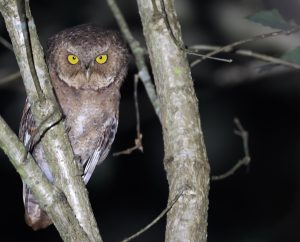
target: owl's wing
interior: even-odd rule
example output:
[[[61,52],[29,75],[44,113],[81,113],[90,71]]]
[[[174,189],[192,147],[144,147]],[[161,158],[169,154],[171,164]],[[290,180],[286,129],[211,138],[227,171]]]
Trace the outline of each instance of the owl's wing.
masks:
[[[33,230],[37,230],[49,226],[52,222],[46,214],[40,207],[33,194],[23,181],[23,199],[25,210],[25,220],[27,224],[33,228]],[[19,131],[19,137],[25,146],[30,153],[34,147],[32,139],[36,125],[31,111],[30,106],[28,99],[26,99],[25,105],[22,116]]]
[[[29,152],[33,147],[31,146],[33,145],[32,140],[32,135],[36,125],[35,124],[28,99],[26,99],[25,103],[25,107],[24,107],[20,125],[19,132],[19,137],[20,139],[26,147]]]
[[[118,118],[116,117],[112,117],[107,120],[102,127],[101,135],[98,141],[97,146],[97,147],[92,155],[93,156],[90,156],[88,160],[83,162],[84,168],[83,178],[85,183],[86,184],[87,184],[96,166],[102,162],[107,156],[110,150],[112,144],[114,140],[118,125]]]

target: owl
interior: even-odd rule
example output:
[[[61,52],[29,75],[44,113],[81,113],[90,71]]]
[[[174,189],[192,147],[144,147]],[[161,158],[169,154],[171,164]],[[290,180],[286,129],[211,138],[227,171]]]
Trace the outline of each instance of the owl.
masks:
[[[76,160],[82,169],[82,177],[85,183],[88,182],[96,166],[102,162],[108,154],[117,131],[119,110],[120,88],[127,72],[128,60],[128,51],[124,42],[117,31],[104,30],[93,24],[84,24],[64,30],[55,35],[48,40],[46,55],[46,60],[55,94],[65,118],[65,125]],[[29,143],[36,127],[30,108],[29,102],[26,100],[19,132],[19,136],[31,153],[49,181],[53,182],[53,177],[44,154],[42,145]],[[25,209],[25,222],[35,230],[47,227],[52,223],[48,216],[40,207],[29,188],[23,183],[23,198]]]

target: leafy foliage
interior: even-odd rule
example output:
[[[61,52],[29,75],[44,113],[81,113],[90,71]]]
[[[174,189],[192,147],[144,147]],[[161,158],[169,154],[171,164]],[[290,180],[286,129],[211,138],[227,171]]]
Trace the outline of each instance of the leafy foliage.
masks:
[[[261,11],[251,16],[248,16],[247,19],[256,23],[262,24],[262,25],[277,29],[284,30],[288,30],[296,26],[295,25],[295,24],[291,22],[286,21],[278,11],[279,10],[274,9],[273,10]]]
[[[296,48],[290,51],[289,51],[282,56],[281,59],[291,62],[295,63],[300,64],[300,47],[296,47]]]

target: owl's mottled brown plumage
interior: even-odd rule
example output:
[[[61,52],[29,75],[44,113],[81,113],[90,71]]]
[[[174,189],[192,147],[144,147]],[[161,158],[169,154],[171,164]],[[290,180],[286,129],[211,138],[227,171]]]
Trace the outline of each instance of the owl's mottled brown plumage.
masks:
[[[61,32],[49,39],[46,54],[46,59],[53,86],[58,100],[65,117],[65,124],[74,153],[83,168],[83,178],[85,183],[88,182],[97,164],[101,163],[106,157],[114,139],[118,124],[119,103],[120,95],[120,87],[126,74],[128,61],[128,53],[124,43],[117,32],[102,29],[94,25],[86,24],[67,29]],[[53,177],[46,161],[41,143],[33,147],[28,143],[35,127],[35,124],[30,109],[29,103],[26,102],[21,123],[19,135],[25,144],[30,148],[35,159],[49,180],[53,183]],[[46,227],[52,223],[45,213],[41,210],[32,193],[24,183],[23,196],[25,208],[25,217],[27,224],[35,230]],[[96,62],[96,57],[104,54],[108,59],[103,65]],[[68,55],[75,55],[78,59],[78,63],[72,65],[68,60]]]

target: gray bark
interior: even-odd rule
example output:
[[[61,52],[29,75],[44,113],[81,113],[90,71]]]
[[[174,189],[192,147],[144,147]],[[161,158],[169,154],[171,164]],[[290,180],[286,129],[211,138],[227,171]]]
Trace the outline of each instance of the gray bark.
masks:
[[[209,179],[210,170],[203,138],[198,107],[198,101],[196,97],[190,70],[183,44],[181,37],[180,26],[174,9],[173,0],[166,1],[165,12],[160,0],[137,0],[153,72],[160,106],[163,132],[165,156],[164,162],[169,184],[169,203],[179,193],[184,189],[184,193],[169,212],[167,218],[166,237],[166,241],[178,242],[187,241],[206,241],[207,235],[207,222]],[[170,20],[167,24],[166,17]]]

